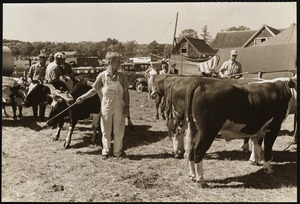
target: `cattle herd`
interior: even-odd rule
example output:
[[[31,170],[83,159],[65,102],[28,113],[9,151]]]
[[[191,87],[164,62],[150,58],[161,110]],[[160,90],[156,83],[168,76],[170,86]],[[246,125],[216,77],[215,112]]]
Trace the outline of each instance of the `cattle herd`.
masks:
[[[271,163],[272,157],[272,148],[283,122],[289,114],[295,114],[297,106],[297,76],[290,78],[278,78],[270,80],[256,79],[223,79],[199,76],[159,75],[155,79],[155,87],[151,94],[155,100],[156,108],[155,115],[157,119],[161,117],[166,120],[168,135],[172,137],[174,158],[187,158],[189,166],[188,177],[193,181],[199,182],[202,187],[207,186],[203,173],[203,160],[207,152],[217,135],[221,135],[226,141],[233,139],[244,139],[243,147],[247,150],[249,137],[253,142],[250,160],[253,164],[260,164],[263,160],[263,167],[267,173],[272,173]],[[100,96],[96,95],[88,99],[81,104],[75,105],[74,101],[81,95],[87,92],[91,87],[87,78],[75,83],[70,93],[54,92],[51,86],[44,84],[37,84],[29,93],[25,93],[28,84],[24,78],[18,79],[3,77],[10,83],[2,88],[2,104],[3,112],[6,116],[5,105],[11,105],[13,110],[13,119],[17,118],[17,107],[19,107],[19,117],[22,118],[22,106],[30,107],[34,104],[46,103],[52,107],[46,124],[53,127],[57,127],[53,140],[57,141],[60,136],[60,132],[65,122],[68,121],[69,127],[64,147],[69,149],[71,142],[71,138],[74,128],[78,121],[89,118],[93,113],[93,133],[92,142],[95,142],[99,132]],[[66,100],[65,94],[71,100]],[[264,152],[262,146],[264,140]]]

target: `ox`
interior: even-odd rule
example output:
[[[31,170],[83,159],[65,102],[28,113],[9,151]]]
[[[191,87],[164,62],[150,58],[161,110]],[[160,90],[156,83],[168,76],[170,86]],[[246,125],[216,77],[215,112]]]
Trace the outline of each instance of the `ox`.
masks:
[[[185,149],[186,155],[189,161],[189,177],[193,180],[200,182],[201,187],[207,186],[203,176],[203,159],[207,151],[210,147],[216,135],[220,132],[226,140],[253,137],[254,146],[254,158],[257,164],[262,157],[261,141],[264,136],[264,157],[263,168],[269,173],[273,172],[271,166],[272,152],[272,148],[284,120],[288,116],[288,111],[296,107],[296,80],[288,78],[283,78],[241,85],[237,84],[229,84],[219,80],[213,80],[208,78],[204,78],[193,84],[188,90],[186,97],[186,108],[185,117],[187,125]]]
[[[53,102],[51,104],[51,109],[47,123],[48,126],[56,127],[58,124],[57,130],[54,136],[53,141],[57,141],[60,137],[60,133],[66,119],[68,119],[69,123],[68,133],[64,145],[65,148],[70,148],[71,139],[74,129],[76,125],[79,120],[83,120],[89,118],[91,114],[97,114],[93,116],[93,124],[92,122],[93,131],[92,142],[95,142],[99,126],[100,108],[100,104],[101,106],[99,95],[96,94],[92,97],[84,101],[82,104],[76,105],[69,109],[69,111],[64,111],[68,106],[67,102],[62,98],[58,96],[50,96],[53,98]],[[80,81],[74,86],[70,92],[70,95],[73,97],[74,101],[80,96],[90,90],[91,86],[87,84],[89,80],[85,79]]]
[[[25,107],[29,107],[32,106],[33,112],[33,114],[35,118],[37,117],[37,113],[38,105],[40,105],[39,114],[39,115],[41,118],[41,120],[43,120],[46,106],[46,104],[49,104],[50,102],[48,99],[47,95],[50,94],[50,88],[42,84],[38,83],[35,84],[31,83],[29,87],[29,90],[26,97],[24,101],[24,105]]]
[[[3,77],[3,80],[4,84],[2,88],[2,109],[5,116],[7,117],[8,115],[5,108],[8,104],[12,106],[13,114],[13,120],[17,119],[17,106],[19,110],[19,118],[22,118],[22,104],[24,99],[26,95],[26,91],[25,82],[23,78],[20,79],[7,77]]]
[[[163,85],[164,91],[163,90],[164,96],[163,105],[166,110],[167,117],[167,121],[168,135],[172,136],[173,142],[173,150],[175,158],[182,158],[184,150],[183,145],[183,134],[184,128],[182,128],[183,124],[184,117],[185,103],[185,99],[188,87],[192,84],[198,81],[204,77],[198,76],[175,76],[176,77],[171,77],[165,78]],[[237,80],[233,79],[219,79],[215,78],[215,80],[221,80],[226,83],[233,84],[245,84],[253,81],[257,81],[259,79],[241,79]],[[245,146],[247,144],[249,149],[248,142],[242,146]]]

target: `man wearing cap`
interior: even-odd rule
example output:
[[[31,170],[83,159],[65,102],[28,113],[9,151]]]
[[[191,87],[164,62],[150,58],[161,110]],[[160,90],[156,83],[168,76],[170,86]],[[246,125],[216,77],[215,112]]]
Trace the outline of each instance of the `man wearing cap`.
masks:
[[[65,83],[59,79],[61,78],[66,81],[67,81],[66,77],[63,75],[61,67],[64,61],[63,56],[64,55],[60,52],[56,52],[54,56],[54,61],[52,62],[47,66],[46,73],[45,77],[47,82],[48,83],[52,84],[55,88],[64,91],[68,91],[68,89]]]
[[[79,79],[75,76],[71,66],[70,64],[66,62],[66,56],[64,52],[62,52],[63,56],[63,63],[61,67],[62,69],[62,74],[66,76],[69,76],[71,80],[72,79],[74,81],[79,81]]]
[[[71,69],[70,63],[69,65],[66,61],[66,56],[64,52],[62,52],[63,56],[63,62],[61,68],[62,66],[62,73],[65,75],[69,75],[69,76],[73,74],[72,67]]]
[[[230,54],[230,58],[229,60],[224,62],[219,70],[219,74],[221,78],[241,78],[242,76],[241,74],[237,74],[242,72],[242,67],[240,63],[236,61],[236,60],[238,53],[236,50],[232,50]]]
[[[46,68],[46,59],[47,59],[46,55],[42,54],[40,54],[39,57],[39,62],[36,63],[31,66],[28,72],[27,77],[29,83],[29,89],[27,95],[28,95],[33,88],[38,84],[42,84],[45,76]],[[39,104],[39,115],[42,121],[44,118],[46,105],[44,103],[40,103],[42,104]],[[38,106],[37,104],[33,105],[32,106],[33,111],[33,115],[36,119],[37,118]]]

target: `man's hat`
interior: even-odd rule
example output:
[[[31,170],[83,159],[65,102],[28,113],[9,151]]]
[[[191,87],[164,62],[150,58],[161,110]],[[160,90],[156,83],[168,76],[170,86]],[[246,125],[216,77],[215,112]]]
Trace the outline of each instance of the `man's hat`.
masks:
[[[63,54],[60,52],[58,52],[54,54],[54,58],[57,59],[63,59]]]
[[[231,53],[231,55],[238,55],[238,54],[237,50],[232,50]]]
[[[45,54],[41,54],[40,53],[39,58],[47,58]]]
[[[67,58],[66,57],[66,54],[63,52],[62,51],[63,59]]]

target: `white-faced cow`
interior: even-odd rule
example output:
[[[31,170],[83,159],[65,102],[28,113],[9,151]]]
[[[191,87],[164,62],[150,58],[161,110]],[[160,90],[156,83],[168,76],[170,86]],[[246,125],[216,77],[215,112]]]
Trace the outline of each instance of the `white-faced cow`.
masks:
[[[237,84],[229,84],[219,80],[215,80],[207,78],[203,78],[189,88],[186,99],[186,111],[185,116],[187,124],[185,150],[189,163],[189,177],[193,180],[197,180],[203,188],[207,185],[203,177],[203,159],[207,151],[210,147],[216,135],[220,132],[227,140],[253,137],[255,158],[258,163],[261,158],[262,147],[257,141],[264,137],[264,158],[263,167],[267,173],[272,173],[271,163],[272,155],[272,148],[281,127],[282,123],[288,115],[288,110],[292,109],[291,106],[296,106],[296,80],[289,78],[283,78],[241,85]]]

